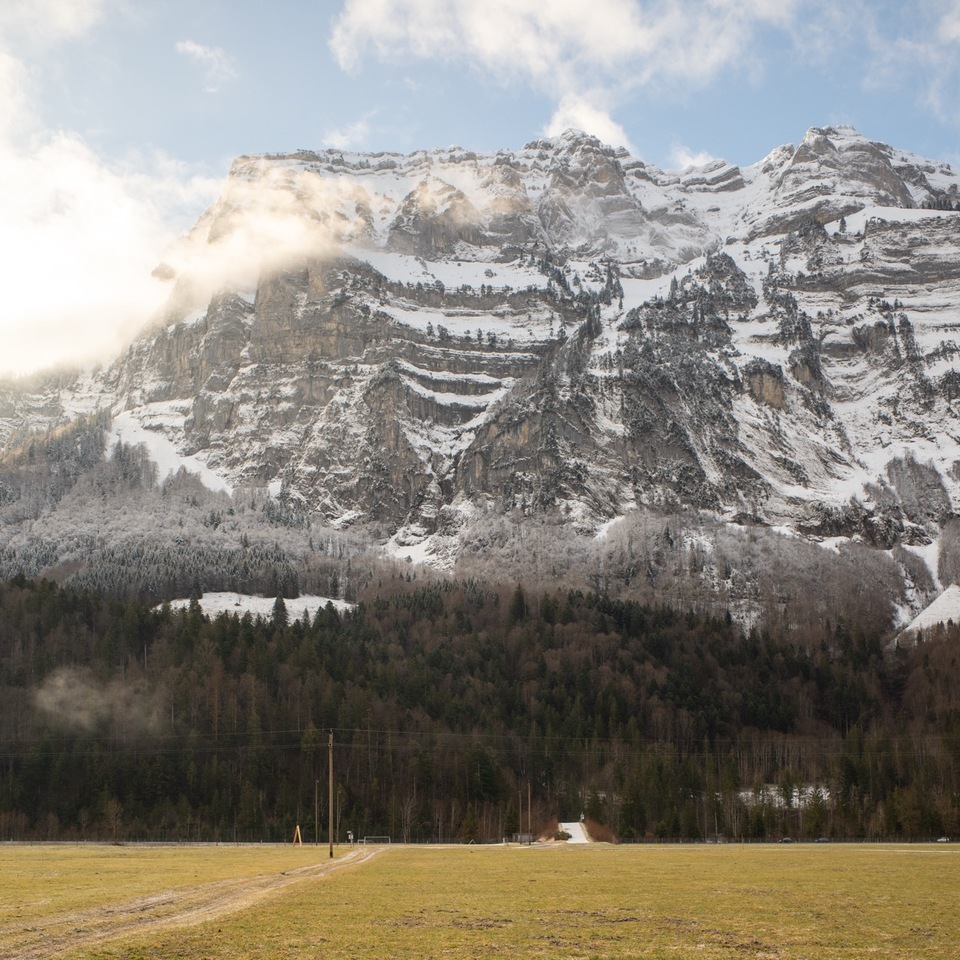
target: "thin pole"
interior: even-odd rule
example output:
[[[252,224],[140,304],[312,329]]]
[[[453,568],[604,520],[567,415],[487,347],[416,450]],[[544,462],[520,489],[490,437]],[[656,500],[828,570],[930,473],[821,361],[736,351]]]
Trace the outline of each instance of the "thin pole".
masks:
[[[531,800],[531,795],[532,789],[530,780],[528,780],[528,844],[532,844],[532,823]]]
[[[333,826],[334,822],[333,799],[333,779],[334,775],[333,768],[333,730],[331,729],[329,733],[328,747],[329,765],[329,811],[328,815],[329,857],[333,858],[334,854],[333,847]]]
[[[317,845],[319,845],[319,840],[320,834],[319,829],[319,780],[315,780],[315,840]]]

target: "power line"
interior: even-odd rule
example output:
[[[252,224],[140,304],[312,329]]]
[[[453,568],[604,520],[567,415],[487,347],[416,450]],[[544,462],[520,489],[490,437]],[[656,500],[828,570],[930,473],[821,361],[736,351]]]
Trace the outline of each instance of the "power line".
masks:
[[[523,749],[583,758],[596,757],[613,749],[673,758],[718,757],[736,751],[810,752],[826,758],[864,754],[871,758],[916,757],[942,749],[954,751],[958,738],[947,734],[901,735],[859,734],[855,739],[801,735],[726,737],[684,747],[670,741],[651,738],[599,738],[579,739],[556,735],[526,735],[506,733],[439,731],[415,731],[363,728],[330,728],[330,737],[337,736],[337,751],[361,751],[374,754],[405,753],[467,743],[498,749]],[[279,729],[236,732],[198,738],[195,733],[167,734],[160,737],[138,736],[94,736],[10,738],[0,739],[0,759],[42,759],[142,753],[159,756],[248,754],[316,750],[321,743],[304,744],[304,736],[309,730]],[[35,749],[48,744],[52,749]]]

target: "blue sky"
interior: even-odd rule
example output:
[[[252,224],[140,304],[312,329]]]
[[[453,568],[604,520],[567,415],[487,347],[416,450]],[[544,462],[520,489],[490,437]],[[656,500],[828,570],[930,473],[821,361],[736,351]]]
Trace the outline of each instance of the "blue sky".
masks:
[[[160,293],[148,274],[174,236],[189,227],[214,197],[234,155],[311,148],[407,151],[456,143],[479,151],[512,148],[569,126],[580,126],[660,167],[675,168],[714,156],[749,165],[782,143],[797,142],[809,126],[848,122],[872,138],[955,164],[960,160],[960,0],[922,0],[912,5],[861,0],[301,0],[2,0],[0,15],[0,268],[7,308],[0,317],[4,343],[0,371],[26,371],[49,363],[109,354],[157,306]]]

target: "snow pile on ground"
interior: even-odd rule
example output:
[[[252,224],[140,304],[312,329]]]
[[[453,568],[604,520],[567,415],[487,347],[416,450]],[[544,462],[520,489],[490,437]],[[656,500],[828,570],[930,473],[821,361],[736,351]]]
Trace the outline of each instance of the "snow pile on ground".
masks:
[[[904,628],[898,636],[896,641],[913,640],[918,631],[925,630],[950,621],[960,624],[960,586],[954,584],[946,588],[938,597]]]
[[[231,486],[206,465],[199,457],[180,454],[175,445],[161,430],[181,427],[185,416],[176,403],[166,404],[155,403],[147,405],[137,412],[125,411],[114,418],[108,438],[108,444],[111,448],[118,442],[133,446],[141,444],[146,446],[151,460],[158,467],[158,478],[161,482],[182,468],[198,476],[203,484],[210,490],[232,493]]]
[[[205,593],[199,600],[200,608],[206,616],[215,617],[222,613],[235,613],[241,617],[248,612],[255,617],[272,618],[276,598],[271,598],[227,592],[223,593]],[[342,613],[353,609],[354,605],[345,601],[324,597],[303,595],[295,599],[285,600],[289,620],[293,622],[307,617],[311,619],[330,602],[337,611]],[[170,607],[176,610],[187,609],[191,602],[189,598],[170,600]]]
[[[561,822],[559,825],[560,831],[565,832],[571,836],[567,842],[572,844],[577,843],[589,843],[590,839],[585,832],[582,822],[578,821],[572,822]]]

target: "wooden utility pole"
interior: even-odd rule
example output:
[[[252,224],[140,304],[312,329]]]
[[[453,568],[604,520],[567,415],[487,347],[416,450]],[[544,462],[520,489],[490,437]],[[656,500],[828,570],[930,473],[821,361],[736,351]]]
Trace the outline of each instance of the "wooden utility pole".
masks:
[[[333,808],[334,784],[333,751],[333,730],[331,729],[329,733],[328,747],[329,769],[329,804],[328,825],[329,847],[329,857],[334,858],[333,844],[334,810]]]
[[[532,824],[531,801],[531,797],[532,789],[530,780],[528,780],[528,844],[532,844]]]

